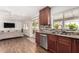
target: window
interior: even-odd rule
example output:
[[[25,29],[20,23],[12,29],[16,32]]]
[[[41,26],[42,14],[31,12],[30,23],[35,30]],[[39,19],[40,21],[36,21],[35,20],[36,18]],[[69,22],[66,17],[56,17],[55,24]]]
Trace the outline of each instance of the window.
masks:
[[[76,20],[70,20],[64,21],[64,29],[70,30],[68,29],[70,28],[66,25],[72,24],[76,24],[78,27],[78,31],[79,29],[79,19],[74,19]]]
[[[54,29],[62,29],[62,21],[54,21],[54,25],[53,23],[54,26]]]
[[[59,13],[61,14],[54,15],[53,18],[53,23],[54,29],[62,29],[63,21],[63,13]]]
[[[32,24],[33,34],[37,31],[39,30],[39,19],[34,19],[32,22]]]
[[[79,8],[77,7],[78,8],[73,9],[75,8],[62,12],[62,13],[55,14],[53,17],[53,26],[55,30],[56,28],[59,29],[63,29],[70,30],[69,26],[67,25],[72,24],[76,24],[76,25],[78,28],[79,31]]]

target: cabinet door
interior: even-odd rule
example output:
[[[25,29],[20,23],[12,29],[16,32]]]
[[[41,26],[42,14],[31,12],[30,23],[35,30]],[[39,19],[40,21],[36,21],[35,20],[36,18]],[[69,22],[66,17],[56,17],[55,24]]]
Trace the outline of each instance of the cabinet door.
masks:
[[[77,39],[75,39],[75,45],[74,43],[75,53],[79,53],[79,40]]]
[[[52,52],[56,52],[57,48],[56,47],[57,36],[53,35],[48,35],[48,50]]]
[[[39,17],[40,21],[39,21],[41,25],[43,25],[44,19],[44,11],[40,11],[39,15],[40,13]]]
[[[40,45],[40,33],[36,32],[36,44],[39,45]]]
[[[48,10],[46,8],[44,11],[44,16],[43,14],[44,19],[43,20],[43,24],[46,25],[48,24]]]
[[[40,22],[39,20],[40,24],[41,25],[46,25],[50,24],[50,19],[51,21],[50,16],[51,16],[50,13],[50,9],[51,8],[47,7],[45,8],[41,10],[40,9],[39,16]]]
[[[60,53],[70,53],[71,51],[71,39],[66,37],[60,37],[62,36],[58,37],[57,44],[57,52]]]
[[[44,17],[45,21],[44,24],[49,25],[50,25],[50,20],[51,22],[50,15],[50,8],[46,8],[44,12]]]
[[[72,53],[79,53],[79,39],[74,38],[73,40],[72,38]]]

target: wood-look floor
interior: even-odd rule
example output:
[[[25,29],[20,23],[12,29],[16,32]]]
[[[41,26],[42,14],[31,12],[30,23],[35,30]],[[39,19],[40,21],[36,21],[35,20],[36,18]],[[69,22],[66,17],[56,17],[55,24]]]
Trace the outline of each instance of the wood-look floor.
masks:
[[[47,51],[40,47],[37,47],[36,44],[27,39],[27,37],[23,37],[19,38],[15,38],[3,40],[0,40],[0,53],[47,53]]]

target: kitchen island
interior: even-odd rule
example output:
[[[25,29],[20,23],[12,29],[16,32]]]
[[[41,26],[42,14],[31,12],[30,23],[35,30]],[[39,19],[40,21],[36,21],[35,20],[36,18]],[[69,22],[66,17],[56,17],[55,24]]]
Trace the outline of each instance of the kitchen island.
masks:
[[[71,34],[73,35],[66,34],[68,35],[64,34],[57,34],[50,32],[45,32],[39,31],[37,32],[36,33],[36,41],[37,45],[41,46],[40,45],[40,34],[46,34],[48,38],[48,49],[47,50],[51,52],[58,53],[78,53],[79,51],[79,35],[75,35]]]

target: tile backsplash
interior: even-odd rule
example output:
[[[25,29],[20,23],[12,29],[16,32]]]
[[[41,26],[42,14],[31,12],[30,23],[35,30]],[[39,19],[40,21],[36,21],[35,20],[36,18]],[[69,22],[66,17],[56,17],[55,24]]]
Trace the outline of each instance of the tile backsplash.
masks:
[[[46,30],[50,30],[52,28],[48,25],[40,25],[39,28],[41,31]]]

